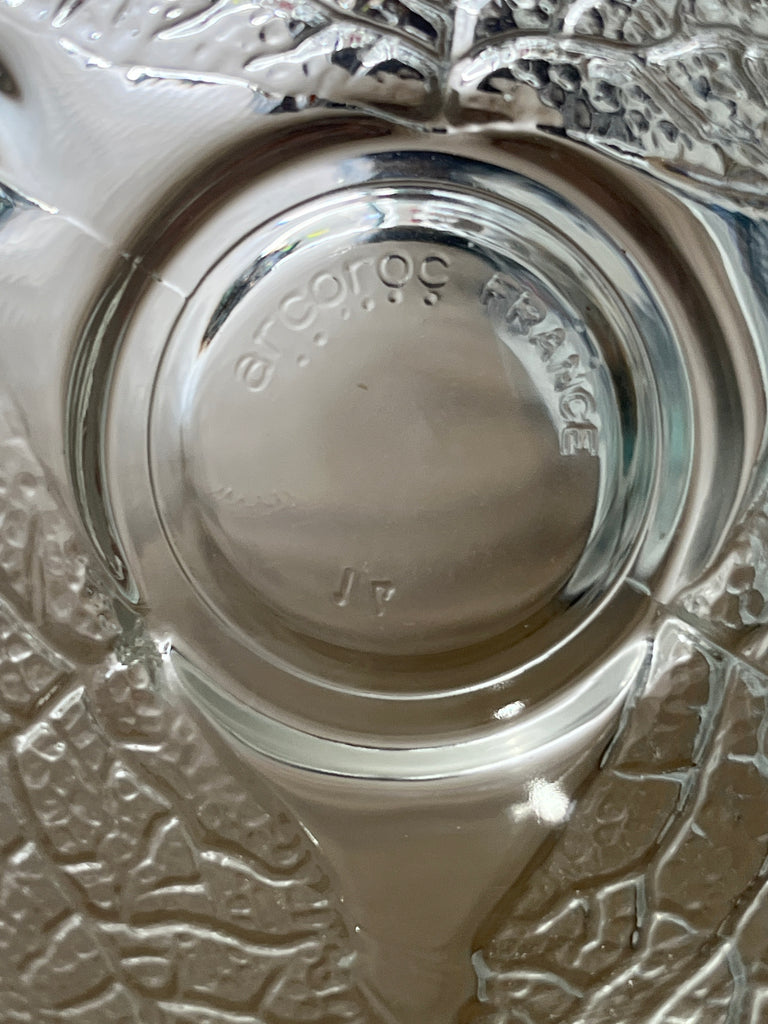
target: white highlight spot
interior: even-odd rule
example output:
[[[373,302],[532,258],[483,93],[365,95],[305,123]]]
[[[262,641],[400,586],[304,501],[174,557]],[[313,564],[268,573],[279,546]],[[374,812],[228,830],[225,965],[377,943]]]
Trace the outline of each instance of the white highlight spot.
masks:
[[[541,778],[532,780],[528,788],[528,799],[530,808],[539,820],[548,824],[561,824],[567,819],[570,806],[570,800],[559,784],[555,782],[549,782]]]
[[[499,721],[507,721],[516,717],[525,709],[525,705],[523,701],[516,700],[496,710],[492,716]]]

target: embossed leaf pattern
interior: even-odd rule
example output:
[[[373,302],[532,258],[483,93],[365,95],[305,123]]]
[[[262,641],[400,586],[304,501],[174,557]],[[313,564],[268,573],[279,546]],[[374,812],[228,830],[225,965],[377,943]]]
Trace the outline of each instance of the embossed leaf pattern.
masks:
[[[118,629],[101,596],[101,634],[93,635],[95,581],[14,419],[5,414],[2,440],[6,513],[24,507],[28,526],[2,537],[52,581],[65,550],[70,559],[68,616],[29,627],[34,607],[46,609],[10,563],[3,563],[5,599],[0,612],[0,859],[0,996],[8,1022],[249,1022],[371,1022],[376,1014],[353,984],[354,958],[326,879],[295,822],[278,809],[262,806],[203,735],[193,718],[162,695],[169,681],[155,678],[152,659],[121,661],[108,651]],[[766,948],[768,807],[768,680],[675,621],[661,631],[649,680],[629,707],[600,771],[586,786],[567,825],[538,856],[486,928],[475,961],[480,999],[464,1013],[471,1021],[582,1024],[652,1021],[679,1024],[760,1020],[766,1000]],[[77,664],[43,637],[65,629],[79,649],[87,642],[91,663]],[[741,528],[742,557],[754,559],[764,514],[756,510]],[[52,549],[36,518],[56,513],[60,544]]]
[[[701,628],[711,633],[716,641],[739,653],[741,657],[761,671],[768,670],[768,490],[763,486],[743,515],[739,517],[717,559],[702,577],[684,591],[680,598],[681,611]]]
[[[47,490],[35,458],[24,441],[23,427],[13,411],[7,407],[0,409],[0,579],[13,597],[26,619],[65,639],[100,643],[114,638],[119,629],[111,607],[89,569],[88,562],[77,542],[72,528]]]
[[[672,621],[660,633],[650,680],[629,708],[599,772],[588,782],[565,829],[540,853],[486,928],[474,960],[479,982],[477,1002],[466,1010],[463,1020],[481,1024],[608,1024],[612,1022],[668,1024],[726,1024],[761,1020],[768,994],[765,927],[768,910],[768,777],[765,742],[768,723],[768,680]]]
[[[515,120],[534,102],[537,120],[551,130],[617,156],[643,161],[654,173],[684,173],[688,178],[758,198],[758,189],[766,174],[766,116],[765,103],[766,50],[762,42],[751,43],[743,59],[745,43],[741,36],[716,31],[699,33],[695,48],[671,41],[618,51],[610,42],[540,37],[514,38],[491,46],[461,63],[453,70],[452,81],[463,108]]]
[[[434,108],[438,98],[439,55],[444,48],[450,23],[441,4],[419,0],[386,0],[377,4],[358,0],[299,0],[216,0],[204,4],[187,0],[172,5],[108,0],[63,3],[54,11],[41,0],[28,0],[23,10],[36,20],[47,20],[73,55],[92,68],[120,67],[135,84],[158,78],[212,84],[239,82],[253,90],[258,112],[299,110],[320,102],[380,105],[417,114]]]
[[[204,735],[181,701],[170,701],[167,679],[159,686],[152,657],[119,660],[109,649],[120,637],[116,619],[11,412],[0,418],[0,698],[0,1015],[4,1024],[151,1024],[369,1022],[376,1017],[352,982],[350,942],[327,880],[298,824],[280,807],[262,804]],[[56,648],[79,652],[80,661]]]
[[[288,0],[189,0],[160,4],[145,0],[65,0],[53,8],[43,0],[4,0],[19,16],[50,25],[73,56],[91,70],[117,68],[137,85],[157,78],[209,84],[239,83],[253,90],[256,109],[261,113],[295,111],[317,104],[348,105],[397,113],[438,127],[488,116],[510,123],[533,116],[539,125],[624,159],[643,162],[647,170],[695,182],[712,183],[760,203],[768,168],[768,128],[764,100],[768,78],[768,16],[764,5],[746,0],[503,0]]]

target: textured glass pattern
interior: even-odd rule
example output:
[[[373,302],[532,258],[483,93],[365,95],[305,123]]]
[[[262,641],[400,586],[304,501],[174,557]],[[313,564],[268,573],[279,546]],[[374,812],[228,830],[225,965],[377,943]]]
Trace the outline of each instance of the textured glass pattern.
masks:
[[[0,1024],[759,1024],[768,1014],[768,594],[766,106],[768,7],[734,0],[0,0]]]

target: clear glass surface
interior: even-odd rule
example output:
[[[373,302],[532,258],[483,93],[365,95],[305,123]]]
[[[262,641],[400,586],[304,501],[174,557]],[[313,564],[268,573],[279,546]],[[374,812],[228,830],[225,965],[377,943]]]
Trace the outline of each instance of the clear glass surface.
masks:
[[[766,465],[766,11],[748,0],[540,0],[128,0],[0,0],[0,1024],[756,1024],[768,1014],[768,704],[768,473]]]

